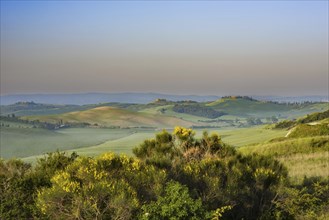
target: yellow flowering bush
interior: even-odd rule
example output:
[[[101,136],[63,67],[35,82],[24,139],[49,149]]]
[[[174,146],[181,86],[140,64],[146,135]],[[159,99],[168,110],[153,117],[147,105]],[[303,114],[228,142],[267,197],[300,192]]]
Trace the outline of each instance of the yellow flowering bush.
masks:
[[[111,172],[107,172],[100,164],[102,162],[115,162],[120,161],[123,165],[128,163],[128,157],[119,157],[112,154],[106,154],[96,159],[80,157],[63,171],[56,173],[51,180],[53,186],[39,191],[37,197],[37,204],[43,214],[51,218],[55,219],[67,217],[67,219],[79,219],[112,218],[122,216],[130,216],[132,212],[139,206],[139,203],[136,192],[124,178],[117,178],[113,176]],[[136,167],[138,163],[132,163],[132,167]]]
[[[194,137],[195,133],[192,129],[190,129],[182,127],[176,126],[178,127],[175,127],[173,134],[177,137],[178,137],[179,140],[185,141],[190,139]]]

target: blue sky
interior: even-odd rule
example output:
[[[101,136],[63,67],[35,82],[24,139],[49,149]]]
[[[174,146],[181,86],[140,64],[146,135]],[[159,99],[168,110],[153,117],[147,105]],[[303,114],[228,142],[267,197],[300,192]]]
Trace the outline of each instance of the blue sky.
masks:
[[[121,92],[125,91],[174,93],[179,94],[203,94],[226,95],[234,94],[251,95],[324,95],[328,94],[328,1],[191,1],[126,1],[122,2],[118,1],[1,1],[1,94],[27,93],[100,92]]]

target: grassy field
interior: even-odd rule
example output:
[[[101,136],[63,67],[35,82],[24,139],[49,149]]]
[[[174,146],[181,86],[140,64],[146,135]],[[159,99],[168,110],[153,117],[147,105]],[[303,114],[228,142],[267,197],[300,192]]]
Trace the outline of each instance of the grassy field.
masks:
[[[299,182],[305,177],[320,176],[325,177],[329,177],[329,136],[320,136],[316,137],[288,138],[280,140],[251,146],[246,146],[239,148],[239,151],[245,154],[257,153],[264,155],[270,155],[274,156],[284,164],[288,167],[289,174],[294,181]]]
[[[29,128],[13,128],[1,128],[1,157],[5,158],[18,157],[25,157],[37,155],[58,150],[64,150],[77,149],[90,146],[97,145],[110,140],[113,140],[125,137],[136,132],[136,129],[110,129],[74,128],[51,131],[43,129]]]
[[[163,115],[171,117],[175,117],[188,121],[195,123],[200,123],[200,120],[207,120],[207,118],[196,116],[188,114],[174,112],[172,109],[174,105],[164,105],[166,106],[161,106],[153,107],[141,110],[140,112],[144,112],[146,113]],[[162,109],[166,110],[163,112],[161,112]]]
[[[68,152],[68,153],[72,153],[74,151],[78,153],[80,155],[90,156],[94,156],[102,154],[102,153],[111,151],[119,154],[123,153],[127,155],[132,155],[132,148],[136,146],[137,146],[144,141],[144,140],[149,139],[154,137],[154,131],[143,131],[145,132],[140,131],[142,132],[137,132],[124,137],[113,140],[109,140],[101,144],[89,147],[77,149],[69,151]]]
[[[271,102],[267,102],[252,100],[237,98],[238,99],[230,98],[223,98],[205,105],[218,110],[226,112],[230,115],[245,116],[252,116],[261,118],[273,116],[276,116],[280,118],[289,118],[287,119],[297,118],[303,116],[312,112],[316,112],[323,111],[327,110],[329,107],[328,103],[319,103],[305,104],[298,106],[289,105],[272,103]]]
[[[42,154],[59,150],[70,152],[76,151],[79,155],[94,156],[110,151],[132,155],[132,148],[139,145],[143,141],[149,138],[153,138],[158,131],[145,129],[109,129],[87,128],[71,128],[67,129],[57,130],[56,132],[39,129],[35,129],[33,135],[29,134],[17,136],[11,136],[4,132],[4,139],[2,139],[2,146],[6,146],[1,157],[8,158],[13,156],[20,157],[29,162],[33,161]],[[287,131],[266,129],[262,126],[240,129],[225,129],[221,130],[215,129],[196,129],[196,138],[200,138],[204,130],[208,130],[209,133],[215,132],[219,134],[225,142],[237,146],[241,146],[247,144],[259,143],[272,138],[283,137]],[[24,132],[21,130],[16,132]],[[257,135],[250,135],[254,133]]]
[[[143,112],[135,112],[123,109],[115,108],[107,106],[103,106],[83,111],[79,111],[56,115],[30,116],[22,117],[23,119],[34,120],[39,120],[43,122],[57,123],[62,120],[65,123],[80,123],[85,122],[93,125],[95,124],[105,126],[136,127],[146,126],[149,127],[158,127],[163,128],[168,127],[172,127],[176,125],[185,126],[190,126],[194,124],[175,117],[161,116]]]
[[[254,127],[237,129],[225,130],[220,131],[219,133],[224,141],[234,146],[240,146],[252,144],[259,143],[275,138],[280,137],[282,137],[286,135],[287,131],[283,130],[280,130],[266,129],[266,126],[256,126]]]

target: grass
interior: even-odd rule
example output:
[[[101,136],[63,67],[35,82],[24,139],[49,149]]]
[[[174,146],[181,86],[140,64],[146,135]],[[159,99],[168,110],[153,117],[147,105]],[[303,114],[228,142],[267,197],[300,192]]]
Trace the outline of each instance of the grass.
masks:
[[[134,129],[103,129],[81,128],[72,128],[55,131],[51,131],[43,129],[27,128],[1,128],[1,157],[6,158],[18,157],[18,158],[38,155],[58,150],[64,150],[77,149],[100,144],[106,141],[113,140],[124,137],[125,137],[137,131]]]
[[[270,155],[274,156],[284,164],[287,166],[290,175],[294,182],[301,182],[304,177],[312,177],[316,176],[327,177],[329,176],[329,136],[318,136],[316,137],[292,138],[283,138],[280,140],[256,145],[250,146],[241,147],[237,150],[245,154],[257,153],[263,155]]]
[[[274,138],[283,137],[286,135],[287,131],[283,130],[266,129],[265,126],[254,126],[256,127],[244,128],[237,129],[223,130],[219,130],[218,132],[222,138],[224,142],[225,142],[234,146],[242,146],[252,144],[260,143]]]
[[[289,171],[289,175],[294,182],[301,182],[304,177],[309,177],[320,176],[326,178],[329,176],[329,151],[323,151],[325,152],[306,153],[308,154],[303,153],[299,153],[291,155],[283,156],[278,157],[277,159],[287,166]]]
[[[174,117],[161,116],[143,112],[135,112],[123,109],[115,108],[107,106],[103,106],[83,111],[72,112],[58,115],[32,116],[22,117],[23,119],[34,120],[38,120],[52,123],[56,123],[62,120],[68,123],[77,123],[86,122],[90,124],[96,124],[106,126],[134,127],[148,126],[149,127],[163,127],[161,128],[176,126],[174,125],[188,126],[186,127],[193,125],[193,123],[182,120],[178,118]]]
[[[105,152],[112,151],[116,153],[125,153],[131,155],[133,147],[138,146],[143,140],[154,137],[157,131],[150,129],[111,129],[89,128],[70,128],[53,131],[31,128],[27,129],[21,128],[5,128],[1,130],[1,157],[6,158],[17,157],[32,161],[40,155],[58,150],[72,152],[74,151],[81,155],[94,156]],[[225,142],[229,143],[235,146],[240,146],[246,144],[260,143],[266,139],[277,137],[283,137],[287,131],[266,129],[262,126],[249,128],[237,129],[196,129],[196,137],[199,138],[204,130],[209,130],[209,133],[215,132],[219,134]],[[167,131],[172,132],[172,130]]]
[[[278,116],[276,117],[282,118],[291,119],[300,117],[313,112],[317,112],[324,111],[329,109],[328,103],[316,103],[306,104],[298,106],[287,105],[281,104],[277,104],[269,102],[257,101],[253,100],[243,99],[224,98],[207,104],[205,105],[220,111],[224,111],[230,115],[247,116],[251,116],[255,117],[262,118],[273,116]]]
[[[300,124],[294,127],[289,135],[289,137],[290,137],[294,138],[299,137],[316,136],[329,135],[329,124],[325,123],[320,124],[311,125],[305,124]]]
[[[269,142],[251,146],[239,147],[239,151],[246,154],[256,153],[265,155],[280,156],[290,155],[300,153],[305,153],[305,154],[318,152],[329,151],[329,136],[321,136],[317,137],[293,138],[287,138],[280,141]],[[322,143],[320,146],[316,146],[316,143]]]
[[[98,145],[93,146],[74,150],[68,151],[68,153],[72,153],[74,151],[78,153],[79,155],[94,156],[110,151],[120,154],[123,153],[127,155],[132,155],[132,148],[137,146],[141,143],[146,139],[153,138],[154,136],[154,132],[150,132],[144,131],[146,132],[140,132],[132,134],[129,135],[115,140],[110,140]]]

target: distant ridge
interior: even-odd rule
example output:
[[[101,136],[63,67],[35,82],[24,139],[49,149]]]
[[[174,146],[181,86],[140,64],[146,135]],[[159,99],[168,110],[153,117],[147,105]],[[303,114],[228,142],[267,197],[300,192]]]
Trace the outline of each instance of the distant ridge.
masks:
[[[48,104],[82,105],[91,104],[107,103],[109,102],[126,103],[145,104],[153,102],[158,99],[165,99],[168,101],[185,101],[187,100],[199,102],[212,102],[220,99],[223,96],[207,95],[176,95],[157,93],[139,93],[128,92],[124,93],[81,93],[69,94],[71,93],[63,94],[24,94],[6,95],[0,96],[0,105],[7,105],[14,104],[18,102],[30,102]],[[282,102],[282,103],[289,102],[327,102],[329,101],[329,96],[296,96],[292,97],[276,96],[249,96],[254,99],[263,101],[267,101]]]
[[[296,103],[305,102],[329,102],[329,96],[325,96],[316,95],[312,96],[286,96],[288,97],[282,96],[252,96],[252,98],[263,101],[269,101],[286,103],[289,102],[298,102]]]
[[[1,100],[0,105],[6,105],[13,104],[19,102],[31,102],[49,104],[72,104],[77,105],[94,104],[110,102],[128,103],[145,104],[152,102],[157,99],[165,99],[171,101],[177,101],[188,100],[200,102],[212,101],[216,100],[220,98],[220,96],[209,96],[187,95],[173,95],[157,93],[80,93],[76,94],[27,94],[7,95],[1,96]]]

